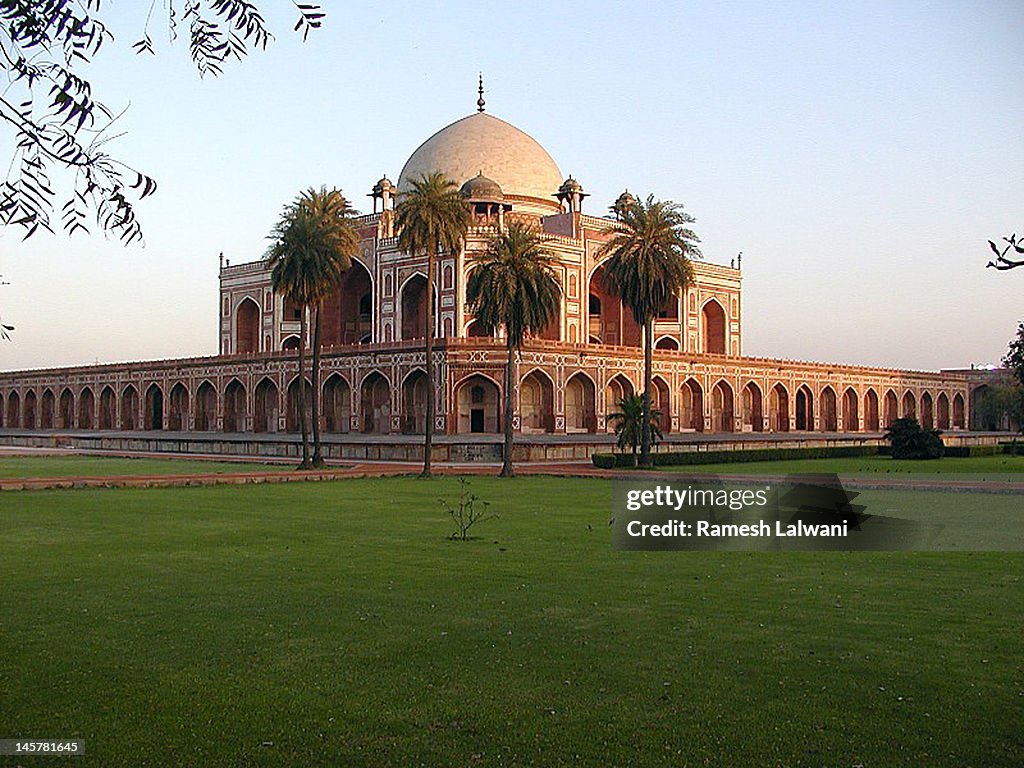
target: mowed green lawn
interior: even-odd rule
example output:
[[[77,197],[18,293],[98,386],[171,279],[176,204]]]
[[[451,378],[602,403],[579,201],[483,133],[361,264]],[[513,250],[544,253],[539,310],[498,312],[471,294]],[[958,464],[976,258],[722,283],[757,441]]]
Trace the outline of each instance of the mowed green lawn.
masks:
[[[63,761],[72,766],[561,766],[1020,766],[1024,756],[1024,554],[802,553],[616,553],[609,548],[610,483],[602,480],[473,478],[470,485],[501,517],[479,525],[479,540],[446,541],[451,526],[436,498],[456,498],[456,480],[395,479],[261,486],[0,493],[0,738],[80,738],[87,756]],[[51,765],[60,760],[0,758],[0,765]]]
[[[294,467],[295,462],[269,464],[265,463],[178,459],[113,457],[99,456],[0,456],[0,477],[8,478],[37,477],[74,477],[187,474],[215,474],[264,471],[286,471]]]

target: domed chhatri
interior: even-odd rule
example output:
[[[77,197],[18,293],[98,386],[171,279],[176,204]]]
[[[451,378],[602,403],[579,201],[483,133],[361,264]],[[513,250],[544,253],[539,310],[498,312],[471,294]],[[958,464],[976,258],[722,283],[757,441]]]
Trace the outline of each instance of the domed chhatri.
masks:
[[[460,189],[461,194],[470,202],[486,202],[499,203],[504,202],[504,194],[499,184],[486,176],[480,171],[478,175],[466,181]]]
[[[506,195],[525,196],[547,201],[562,184],[563,177],[555,161],[535,139],[509,123],[484,112],[478,112],[453,123],[434,134],[412,153],[402,169],[398,182],[399,192],[409,191],[412,181],[433,172],[441,172],[457,183],[481,174],[497,183]]]
[[[376,183],[372,189],[371,195],[380,196],[385,192],[395,193],[396,189],[395,185],[385,175]]]

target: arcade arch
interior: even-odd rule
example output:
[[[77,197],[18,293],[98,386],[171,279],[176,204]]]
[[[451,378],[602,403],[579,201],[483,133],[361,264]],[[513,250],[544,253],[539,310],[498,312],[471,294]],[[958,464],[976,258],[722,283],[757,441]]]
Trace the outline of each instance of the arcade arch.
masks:
[[[498,385],[491,379],[481,374],[473,374],[457,384],[454,390],[457,410],[456,419],[456,428],[459,433],[493,433],[501,431],[501,420],[499,416],[501,399]]]
[[[350,431],[351,411],[351,389],[348,383],[340,374],[335,372],[329,375],[325,381],[321,398],[325,432],[346,433]]]
[[[549,432],[554,431],[553,394],[553,384],[548,376],[536,368],[521,379],[519,390],[521,423],[521,431],[530,433]]]
[[[108,385],[103,388],[100,394],[99,413],[98,425],[100,430],[110,430],[115,428],[117,412],[116,403],[116,395],[112,387]]]
[[[134,385],[129,384],[123,389],[120,400],[119,407],[120,430],[131,431],[138,428],[138,422],[139,404],[140,400],[138,391]]]
[[[596,400],[594,383],[586,374],[579,372],[568,379],[565,385],[565,424],[566,432],[596,432]]]

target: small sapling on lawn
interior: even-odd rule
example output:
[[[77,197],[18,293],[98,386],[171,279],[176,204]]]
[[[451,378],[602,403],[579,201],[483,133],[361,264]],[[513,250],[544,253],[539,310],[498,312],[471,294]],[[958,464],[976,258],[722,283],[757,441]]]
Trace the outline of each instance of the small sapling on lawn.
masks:
[[[483,520],[498,517],[498,514],[488,512],[490,503],[481,499],[474,493],[470,492],[469,483],[465,477],[459,477],[460,490],[456,506],[451,505],[446,499],[438,499],[441,505],[456,524],[457,529],[450,534],[449,539],[465,541],[469,539],[468,532],[473,525]]]

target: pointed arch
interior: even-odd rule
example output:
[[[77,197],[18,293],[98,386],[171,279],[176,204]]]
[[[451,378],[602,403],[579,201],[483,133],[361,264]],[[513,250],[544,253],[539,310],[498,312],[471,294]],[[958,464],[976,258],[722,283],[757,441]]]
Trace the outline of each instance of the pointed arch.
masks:
[[[734,407],[734,399],[733,390],[729,383],[723,379],[716,382],[712,388],[711,393],[712,398],[711,402],[712,432],[735,432]]]
[[[904,394],[901,407],[901,416],[904,418],[917,418],[917,413],[916,400],[912,391],[908,389]]]
[[[899,416],[898,398],[895,391],[891,388],[886,391],[884,398],[883,417],[883,427],[887,429],[890,428]]]
[[[821,431],[833,432],[838,431],[837,410],[837,400],[835,391],[830,385],[826,385],[821,391],[820,395],[821,421],[820,425]]]
[[[640,347],[642,342],[642,331],[631,312],[622,302],[621,298],[611,293],[604,284],[605,266],[602,262],[591,273],[588,283],[588,322],[586,336],[606,345]]]
[[[571,376],[565,383],[565,424],[566,432],[596,432],[596,387],[593,381],[586,373],[579,371]]]
[[[335,292],[323,302],[321,313],[322,333],[322,344],[326,347],[364,343],[369,342],[372,332],[374,319],[373,282],[370,272],[365,264],[358,258],[353,258],[351,267],[346,271]]]
[[[211,381],[205,379],[196,390],[195,399],[195,415],[193,429],[197,431],[213,431],[216,426],[216,416],[217,410],[216,391]]]
[[[351,400],[351,389],[347,380],[339,372],[333,372],[324,381],[321,400],[324,420],[324,428],[326,432],[341,433],[349,433],[350,427],[352,405]]]
[[[428,392],[428,382],[425,371],[421,368],[416,368],[407,374],[403,380],[401,387],[401,418],[402,432],[409,434],[424,434],[426,426],[426,412]]]
[[[727,354],[727,316],[724,308],[717,299],[713,298],[705,302],[701,310],[701,330],[703,346],[703,351],[708,354]]]
[[[12,390],[7,397],[6,410],[5,426],[9,428],[19,428],[21,425],[21,399],[17,391]]]
[[[494,334],[493,330],[477,320],[472,320],[466,325],[464,335],[469,338],[492,338]]]
[[[616,423],[607,416],[620,411],[620,403],[625,397],[634,395],[635,390],[633,384],[625,375],[619,373],[609,379],[605,387],[605,399],[606,431],[614,434]]]
[[[78,429],[94,429],[94,423],[95,398],[90,387],[86,386],[80,391],[78,399]]]
[[[672,351],[680,351],[680,346],[679,341],[674,336],[666,335],[661,337],[656,341],[655,346],[656,349]]]
[[[795,400],[795,429],[798,431],[813,431],[815,426],[814,419],[814,400],[813,395],[809,387],[805,384],[801,384],[796,391]]]
[[[285,431],[291,433],[297,433],[301,432],[299,400],[299,376],[295,375],[290,381],[286,391],[287,395],[286,399],[287,405],[285,417]],[[303,377],[303,393],[305,414],[307,430],[312,430],[312,387],[310,379]]]
[[[702,387],[696,379],[690,378],[681,386],[681,409],[679,423],[681,429],[699,432],[704,432],[704,404]]]
[[[189,412],[189,393],[185,385],[181,382],[176,382],[170,391],[168,421],[168,430],[173,431],[180,431],[188,429]]]
[[[950,425],[950,414],[949,399],[945,392],[940,392],[936,400],[935,406],[936,416],[936,425],[938,429],[943,430],[949,429]]]
[[[22,407],[22,427],[29,429],[35,429],[37,426],[37,397],[33,389],[29,389],[25,394]]]
[[[112,386],[106,385],[102,390],[100,394],[98,427],[102,430],[111,430],[115,429],[117,418],[117,411],[116,394]]]
[[[41,400],[40,425],[41,429],[53,429],[55,424],[55,397],[53,392],[50,388],[46,388],[43,392]]]
[[[295,334],[291,334],[284,338],[281,343],[281,347],[282,351],[295,351],[299,349],[301,340],[299,335]]]
[[[754,381],[749,381],[742,391],[742,422],[744,431],[764,432],[763,395],[761,389]]]
[[[363,433],[391,434],[391,384],[389,379],[377,369],[364,376],[360,386],[360,417]]]
[[[963,429],[965,426],[964,399],[962,393],[955,393],[952,405],[952,421],[954,429]]]
[[[667,382],[659,375],[653,375],[652,380],[651,403],[652,410],[656,410],[660,412],[659,426],[663,434],[668,434],[671,430],[672,425],[671,416],[672,412],[671,391]]]
[[[164,404],[164,397],[162,389],[158,384],[154,382],[147,388],[145,396],[144,419],[144,429],[149,430],[159,430],[163,429]]]
[[[843,430],[846,432],[855,432],[860,431],[859,397],[853,387],[848,387],[843,394],[843,403],[842,407],[843,417]]]
[[[247,415],[247,396],[246,389],[239,379],[233,377],[224,389],[223,404],[222,429],[227,433],[245,432],[245,423]]]
[[[879,399],[877,394],[873,388],[869,388],[866,392],[864,398],[864,430],[870,432],[878,432],[880,427],[879,412]]]
[[[235,312],[235,353],[240,354],[254,353],[259,351],[261,312],[259,305],[253,298],[246,296],[237,306]]]
[[[124,387],[121,395],[119,404],[120,420],[120,430],[131,431],[139,429],[139,405],[140,399],[138,391],[133,384],[129,384]]]
[[[921,426],[925,429],[934,429],[933,399],[931,394],[926,391],[922,393],[920,400],[920,420]]]
[[[771,389],[769,397],[769,429],[774,432],[790,432],[790,416],[789,393],[785,386],[779,381]]]
[[[59,401],[59,427],[62,429],[73,429],[75,425],[75,398],[69,388],[65,387],[61,393]]]
[[[427,332],[428,316],[427,312],[428,302],[428,286],[425,274],[421,272],[416,272],[403,283],[400,289],[400,305],[401,313],[400,324],[402,340],[421,339],[426,338]]]
[[[279,431],[280,393],[277,384],[269,377],[263,377],[256,386],[254,392],[253,415],[253,431],[259,433],[275,433]]]
[[[553,383],[548,375],[540,369],[534,368],[521,378],[519,387],[520,417],[521,431],[530,433],[547,432],[554,432],[554,388]]]
[[[496,433],[501,431],[501,391],[497,382],[484,374],[476,373],[463,378],[454,386],[454,398],[457,410],[456,419],[456,430],[460,433]]]

